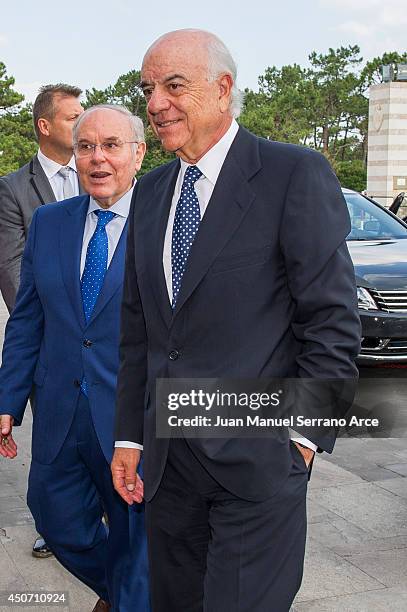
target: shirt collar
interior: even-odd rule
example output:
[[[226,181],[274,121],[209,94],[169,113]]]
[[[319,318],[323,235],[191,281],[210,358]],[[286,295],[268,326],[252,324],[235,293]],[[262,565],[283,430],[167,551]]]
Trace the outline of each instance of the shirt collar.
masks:
[[[44,155],[40,148],[37,153],[37,157],[48,179],[50,179],[58,173],[60,169],[64,166],[53,160]],[[70,160],[66,166],[70,168],[76,172],[76,168],[75,159],[73,155]]]
[[[91,213],[95,210],[109,210],[117,215],[127,219],[129,212],[132,197],[135,184],[135,181],[130,190],[125,194],[114,204],[108,209],[103,209],[97,201],[90,195],[90,198],[87,215]]]
[[[234,118],[229,128],[223,136],[199,161],[196,165],[206,178],[214,185],[215,185],[220,172],[228,152],[237,133],[239,128],[239,125]],[[186,169],[191,165],[181,159],[181,180],[182,182]]]

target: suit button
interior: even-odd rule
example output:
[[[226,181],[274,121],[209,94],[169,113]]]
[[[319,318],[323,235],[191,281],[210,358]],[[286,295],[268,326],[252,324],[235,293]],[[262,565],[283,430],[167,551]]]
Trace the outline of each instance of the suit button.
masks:
[[[80,387],[80,381],[76,379],[75,379],[73,383],[75,387]]]
[[[92,341],[88,340],[90,339],[85,339],[83,342],[83,346],[87,348],[90,348],[92,345]]]
[[[179,352],[178,351],[174,349],[175,350],[171,350],[169,354],[169,358],[172,362],[173,361],[177,360],[179,356]]]

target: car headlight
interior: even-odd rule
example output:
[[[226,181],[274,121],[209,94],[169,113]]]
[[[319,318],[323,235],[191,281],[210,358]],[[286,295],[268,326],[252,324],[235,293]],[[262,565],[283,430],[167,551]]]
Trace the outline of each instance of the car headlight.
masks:
[[[358,308],[366,310],[378,310],[378,306],[371,295],[368,290],[362,287],[357,287]]]

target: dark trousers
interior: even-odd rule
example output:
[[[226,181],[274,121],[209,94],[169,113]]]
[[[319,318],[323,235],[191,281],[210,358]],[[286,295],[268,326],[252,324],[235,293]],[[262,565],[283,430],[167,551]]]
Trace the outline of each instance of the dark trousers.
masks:
[[[298,450],[291,444],[293,462],[290,474],[282,489],[271,498],[260,502],[252,502],[238,498],[219,485],[198,461],[185,440],[171,440],[168,460],[159,490],[146,508],[146,516],[150,564],[150,578],[153,612],[287,612],[301,584],[304,558],[306,531],[306,494],[308,475],[304,460]]]
[[[109,466],[101,450],[94,427],[87,398],[80,394],[74,420],[61,450],[55,460],[49,466],[32,460],[29,479],[28,504],[35,520],[37,530],[44,538],[58,560],[73,574],[93,590],[101,598],[111,602],[113,610],[117,612],[146,612],[150,611],[149,596],[147,550],[144,522],[144,506],[128,507],[114,490]],[[108,518],[108,530],[102,522],[104,511]]]

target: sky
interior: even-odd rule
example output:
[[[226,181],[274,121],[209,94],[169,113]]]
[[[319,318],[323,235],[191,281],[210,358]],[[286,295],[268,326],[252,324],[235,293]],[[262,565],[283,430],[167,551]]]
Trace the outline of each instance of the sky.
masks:
[[[407,11],[403,0],[250,0],[242,5],[214,0],[206,0],[201,4],[188,0],[140,2],[125,0],[72,0],[68,3],[60,3],[55,0],[2,0],[0,26],[0,60],[6,64],[7,74],[15,77],[15,89],[24,94],[27,101],[33,101],[41,84],[64,82],[76,85],[85,90],[94,87],[102,89],[115,82],[119,76],[131,70],[140,68],[144,52],[153,41],[167,31],[189,27],[206,29],[218,35],[229,48],[238,65],[238,87],[257,89],[258,76],[269,66],[297,63],[306,67],[310,52],[326,53],[329,48],[357,44],[365,61],[380,55],[386,51],[406,51]]]

